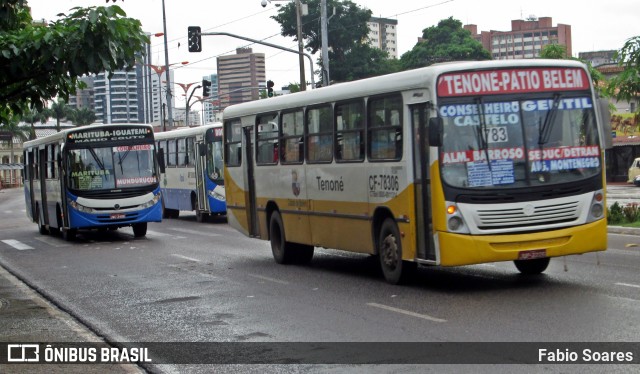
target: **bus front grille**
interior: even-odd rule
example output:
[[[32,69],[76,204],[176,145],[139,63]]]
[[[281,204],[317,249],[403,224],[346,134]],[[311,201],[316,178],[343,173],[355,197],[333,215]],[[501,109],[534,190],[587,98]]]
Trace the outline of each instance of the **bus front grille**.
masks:
[[[571,201],[561,203],[545,204],[542,202],[520,204],[520,207],[508,207],[493,209],[477,209],[476,214],[476,220],[478,229],[487,230],[555,224],[571,222],[577,220],[580,215],[580,201]]]

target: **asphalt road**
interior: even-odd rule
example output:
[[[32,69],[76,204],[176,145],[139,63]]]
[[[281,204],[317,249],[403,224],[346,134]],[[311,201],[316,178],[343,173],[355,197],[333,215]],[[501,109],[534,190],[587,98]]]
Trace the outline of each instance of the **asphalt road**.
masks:
[[[420,268],[417,277],[407,286],[392,286],[385,283],[373,257],[318,248],[310,266],[282,266],[273,261],[268,242],[248,238],[229,227],[223,219],[206,223],[197,223],[193,214],[150,225],[147,238],[134,239],[131,229],[81,235],[76,242],[69,243],[57,237],[39,235],[35,224],[29,223],[24,212],[24,203],[21,190],[3,190],[0,195],[0,264],[44,294],[56,304],[109,341],[122,342],[453,342],[637,342],[640,332],[640,236],[610,235],[607,252],[553,259],[545,275],[537,277],[520,276],[511,262],[451,268]],[[405,372],[424,371],[426,367],[398,365],[378,367],[339,366],[339,372]],[[162,372],[209,371],[201,368],[161,365],[154,368]],[[525,372],[538,370],[572,372],[572,366],[537,366],[523,368]],[[483,366],[486,372],[512,372],[512,366]],[[302,371],[323,372],[326,367],[304,366]],[[601,368],[582,365],[575,370],[598,372]],[[479,368],[455,366],[448,371],[474,371]],[[301,366],[287,366],[273,371],[299,371]],[[246,367],[225,366],[225,371],[247,371]]]

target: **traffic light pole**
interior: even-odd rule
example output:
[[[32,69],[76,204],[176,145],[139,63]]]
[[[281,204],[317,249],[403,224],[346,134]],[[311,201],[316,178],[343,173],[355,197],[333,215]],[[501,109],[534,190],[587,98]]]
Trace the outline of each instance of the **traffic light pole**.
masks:
[[[199,35],[206,36],[212,36],[221,35],[228,36],[248,41],[255,43],[264,45],[297,54],[301,56],[305,56],[308,58],[311,72],[311,83],[312,87],[315,87],[313,63],[310,55],[306,53],[283,47],[270,43],[262,41],[257,40],[250,38],[224,32],[208,32],[206,33],[202,33]]]

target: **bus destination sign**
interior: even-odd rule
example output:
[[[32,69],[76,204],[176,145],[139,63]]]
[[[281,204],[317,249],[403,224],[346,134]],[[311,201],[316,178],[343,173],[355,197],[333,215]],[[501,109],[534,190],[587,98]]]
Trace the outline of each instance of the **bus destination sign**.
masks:
[[[152,139],[153,137],[153,131],[145,127],[115,127],[106,129],[103,127],[100,129],[88,129],[69,133],[67,137],[67,143],[86,143],[91,142],[114,141],[126,140],[145,139],[145,138]]]
[[[438,78],[437,91],[439,96],[444,97],[522,93],[560,91],[565,90],[590,90],[590,82],[585,70],[580,68],[562,68],[546,67],[544,68],[510,69],[471,71],[456,72],[443,74]]]

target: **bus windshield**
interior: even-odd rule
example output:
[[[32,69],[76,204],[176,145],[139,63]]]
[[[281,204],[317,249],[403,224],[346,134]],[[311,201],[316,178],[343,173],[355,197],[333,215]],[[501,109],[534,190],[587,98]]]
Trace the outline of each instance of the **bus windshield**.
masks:
[[[149,186],[158,183],[154,165],[154,146],[150,144],[138,144],[140,145],[103,147],[97,148],[90,147],[70,149],[68,153],[69,188],[84,191]]]
[[[601,173],[600,153],[597,126],[591,97],[572,94],[549,93],[544,96],[528,98],[470,97],[455,99],[443,99],[437,110],[444,123],[444,140],[440,155],[443,181],[454,187],[473,188],[493,187],[500,188],[512,188],[573,182]]]

